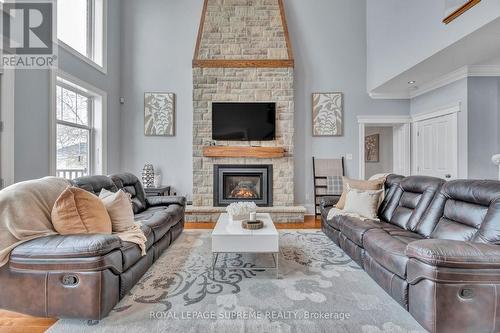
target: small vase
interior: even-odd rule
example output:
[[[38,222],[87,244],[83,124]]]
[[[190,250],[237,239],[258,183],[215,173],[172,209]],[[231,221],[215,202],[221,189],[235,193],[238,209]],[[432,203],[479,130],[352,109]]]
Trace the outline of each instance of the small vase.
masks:
[[[157,173],[154,176],[154,186],[158,188],[159,187],[162,185],[161,182],[161,174]]]
[[[152,164],[148,163],[147,162],[144,166],[142,173],[142,177],[143,185],[146,187],[153,187],[154,185],[154,168]]]

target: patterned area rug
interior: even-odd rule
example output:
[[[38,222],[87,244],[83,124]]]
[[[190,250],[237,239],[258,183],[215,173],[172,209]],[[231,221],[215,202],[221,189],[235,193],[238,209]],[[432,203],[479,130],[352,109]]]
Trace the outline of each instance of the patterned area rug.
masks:
[[[198,230],[184,232],[151,268],[131,291],[106,318],[98,323],[74,320],[59,320],[48,332],[176,332],[191,333],[275,332],[279,333],[322,332],[359,332],[368,333],[425,332],[414,319],[389,296],[339,248],[320,231],[280,231],[280,279],[275,278],[274,271],[250,270],[216,270],[213,278],[211,272],[211,256],[210,232]],[[219,258],[220,263],[240,267],[273,266],[271,255],[243,255],[231,254]]]

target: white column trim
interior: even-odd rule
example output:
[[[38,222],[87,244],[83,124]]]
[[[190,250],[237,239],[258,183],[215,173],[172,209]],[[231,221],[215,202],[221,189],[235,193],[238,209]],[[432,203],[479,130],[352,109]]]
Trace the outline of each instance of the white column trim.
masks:
[[[404,149],[398,149],[398,152],[394,151],[393,154],[399,153],[398,160],[404,161],[401,165],[404,165],[404,175],[409,175],[411,171],[410,169],[411,157],[410,151],[411,151],[410,127],[411,121],[411,116],[369,115],[362,115],[357,117],[359,129],[358,131],[359,135],[359,156],[358,160],[359,170],[359,179],[365,179],[366,172],[365,167],[365,130],[366,126],[371,125],[386,126],[390,127],[399,126],[403,126],[406,137],[403,144]]]

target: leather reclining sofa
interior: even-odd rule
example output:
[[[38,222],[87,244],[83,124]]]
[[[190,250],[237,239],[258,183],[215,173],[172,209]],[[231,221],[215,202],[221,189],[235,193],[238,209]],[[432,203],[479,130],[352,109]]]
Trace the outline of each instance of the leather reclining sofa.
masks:
[[[402,306],[429,332],[500,332],[500,182],[491,180],[455,180],[447,182],[437,178],[421,176],[405,177],[390,174],[385,182],[385,197],[379,211],[380,222],[343,216],[337,216],[330,220],[326,219],[328,213],[339,197],[325,197],[321,204],[322,230],[355,261],[394,299]]]
[[[184,225],[185,197],[147,197],[139,180],[133,174],[120,174],[109,177],[103,176],[82,177],[73,181],[74,185],[98,195],[103,188],[115,192],[121,189],[131,194],[135,220],[142,223],[141,227],[147,238],[147,254],[143,257],[137,244],[122,241],[115,235],[96,234],[63,236],[59,235],[35,239],[16,247],[11,254],[10,262],[0,269],[0,308],[43,317],[99,320],[106,316],[113,308],[132,288],[149,268],[183,231]]]

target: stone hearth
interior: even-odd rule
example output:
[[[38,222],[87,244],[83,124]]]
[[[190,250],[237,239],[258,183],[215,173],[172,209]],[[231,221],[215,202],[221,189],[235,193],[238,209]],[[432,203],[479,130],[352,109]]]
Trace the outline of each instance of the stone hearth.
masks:
[[[281,0],[206,0],[193,65],[193,183],[193,206],[187,208],[187,221],[214,221],[225,208],[214,208],[213,170],[215,164],[248,165],[272,165],[273,173],[273,207],[260,208],[261,211],[271,212],[277,220],[293,222],[302,221],[305,211],[304,207],[294,207],[294,77],[293,60],[287,34],[286,21]],[[211,158],[203,156],[203,148],[212,144],[212,113],[211,106],[213,102],[276,102],[276,139],[272,141],[254,141],[250,142],[232,141],[217,141],[215,145],[236,146],[264,146],[283,147],[286,152],[285,157],[264,159],[252,158]]]

